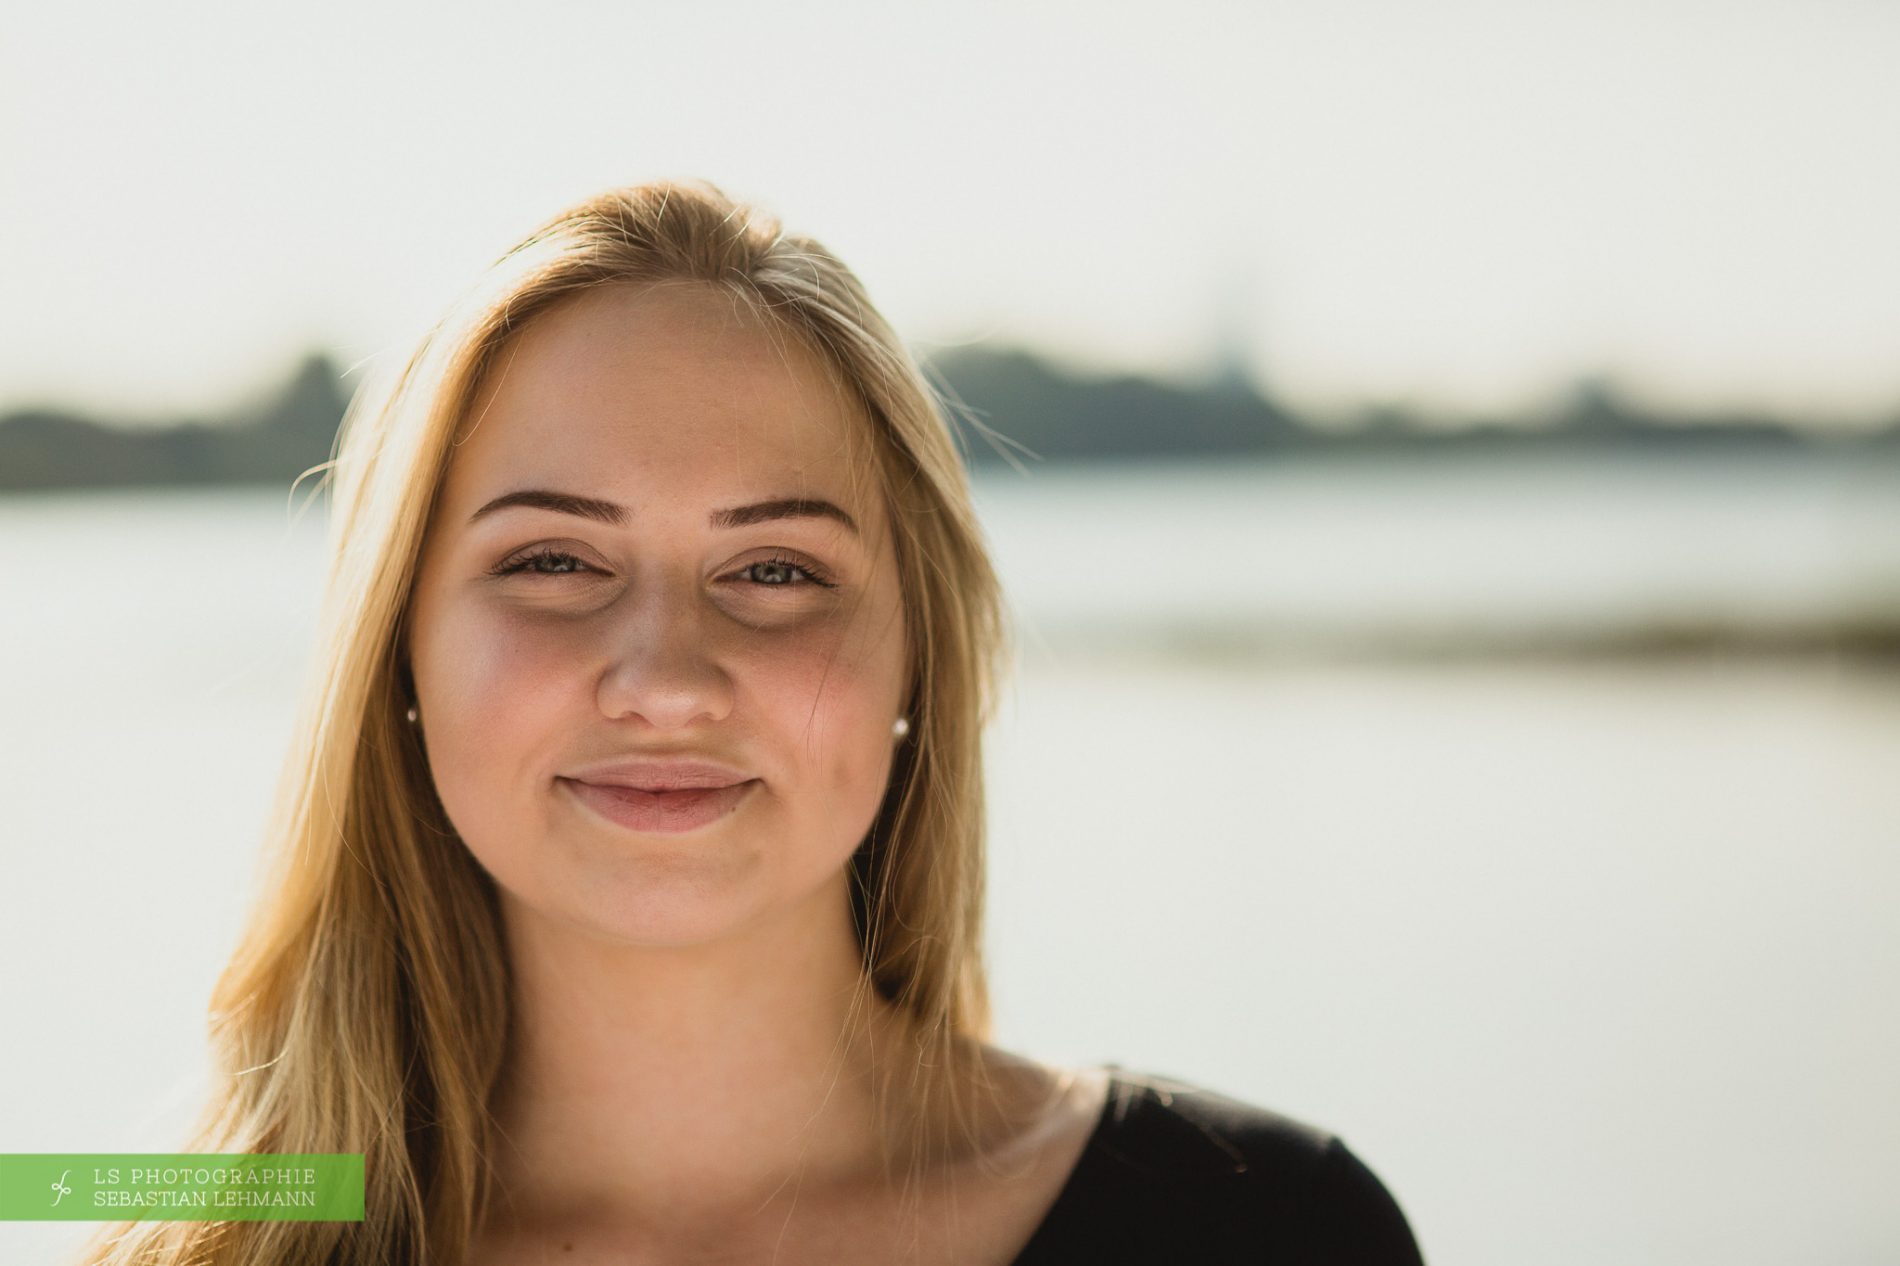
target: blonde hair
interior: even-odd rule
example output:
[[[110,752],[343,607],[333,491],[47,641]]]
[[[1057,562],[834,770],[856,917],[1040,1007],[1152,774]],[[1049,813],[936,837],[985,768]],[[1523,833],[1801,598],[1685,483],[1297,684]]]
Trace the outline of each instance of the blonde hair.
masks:
[[[972,1120],[958,1088],[983,1085],[977,1048],[992,1032],[982,945],[986,818],[980,742],[1009,664],[1005,612],[943,404],[852,272],[822,246],[701,181],[664,181],[608,191],[557,215],[495,263],[388,381],[366,384],[349,406],[332,462],[331,560],[314,663],[270,822],[271,867],[264,892],[212,997],[210,1025],[219,1076],[190,1151],[364,1153],[367,1215],[362,1223],[150,1222],[109,1227],[89,1249],[89,1264],[458,1262],[475,1239],[491,1195],[492,1095],[504,1063],[510,993],[494,883],[456,836],[435,795],[426,759],[405,718],[402,633],[422,545],[455,431],[505,340],[554,303],[602,285],[696,283],[718,288],[816,351],[863,407],[893,535],[911,651],[910,740],[900,746],[876,821],[848,865],[864,980],[906,1020],[919,1049],[902,1096],[919,1106],[908,1129]],[[917,1157],[949,1149],[948,1134],[918,1139]]]

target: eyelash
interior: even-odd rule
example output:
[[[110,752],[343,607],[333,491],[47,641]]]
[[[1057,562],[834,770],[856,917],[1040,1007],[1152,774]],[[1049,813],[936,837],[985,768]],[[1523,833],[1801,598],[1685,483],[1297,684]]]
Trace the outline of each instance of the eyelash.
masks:
[[[518,574],[541,576],[583,575],[577,570],[539,572],[531,570],[536,564],[549,560],[571,562],[583,567],[588,566],[570,552],[550,547],[543,547],[512,558],[490,569],[490,576],[501,577]],[[767,559],[757,560],[740,569],[742,573],[757,567],[778,566],[790,568],[805,575],[808,583],[825,588],[836,587],[823,571],[814,565],[776,555]],[[793,589],[807,586],[793,583],[759,583],[756,587],[767,589]]]

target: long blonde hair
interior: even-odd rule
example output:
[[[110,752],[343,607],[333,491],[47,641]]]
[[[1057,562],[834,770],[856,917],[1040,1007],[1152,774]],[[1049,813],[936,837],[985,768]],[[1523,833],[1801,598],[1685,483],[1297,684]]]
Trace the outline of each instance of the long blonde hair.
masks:
[[[976,1047],[992,1033],[982,942],[986,837],[981,742],[1009,662],[1004,604],[974,513],[946,407],[851,271],[820,245],[702,181],[665,181],[608,191],[555,216],[499,260],[425,337],[399,373],[364,386],[350,405],[324,482],[332,482],[331,554],[315,660],[270,821],[271,868],[262,896],[212,997],[210,1027],[219,1079],[189,1148],[199,1152],[364,1153],[367,1215],[362,1223],[146,1222],[109,1227],[89,1249],[87,1263],[271,1264],[459,1262],[476,1237],[490,1196],[491,1096],[503,1066],[511,995],[493,881],[460,842],[436,798],[425,757],[407,722],[400,641],[421,548],[456,429],[504,340],[555,302],[603,284],[692,282],[717,287],[816,351],[864,407],[893,534],[912,651],[909,741],[901,744],[876,822],[849,862],[853,913],[863,951],[864,982],[905,1018],[918,1046],[907,1096],[947,1110],[916,1112],[911,1121],[970,1121],[958,1088],[982,1084]]]

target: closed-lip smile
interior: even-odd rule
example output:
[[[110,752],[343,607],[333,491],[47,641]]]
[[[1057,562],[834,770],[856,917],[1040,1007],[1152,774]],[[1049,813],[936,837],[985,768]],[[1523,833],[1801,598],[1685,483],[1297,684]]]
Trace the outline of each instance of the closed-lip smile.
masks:
[[[705,827],[735,811],[758,784],[758,780],[737,767],[706,760],[640,758],[590,766],[556,780],[574,798],[598,816],[628,830],[644,834],[679,834]]]

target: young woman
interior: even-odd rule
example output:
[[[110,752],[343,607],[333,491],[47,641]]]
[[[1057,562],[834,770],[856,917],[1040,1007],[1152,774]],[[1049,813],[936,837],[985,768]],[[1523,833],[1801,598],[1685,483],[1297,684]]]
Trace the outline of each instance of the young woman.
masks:
[[[1118,1068],[1054,1069],[992,1047],[983,958],[984,810],[980,740],[1008,660],[1001,600],[944,413],[854,276],[823,248],[703,184],[669,182],[612,191],[559,215],[508,255],[430,335],[398,377],[354,402],[334,465],[333,558],[315,675],[278,804],[276,876],[212,1003],[225,1080],[194,1151],[365,1153],[364,1222],[147,1223],[116,1229],[92,1260],[182,1263],[733,1263],[1418,1262],[1403,1216],[1377,1179],[1333,1136],[1208,1091]]]

